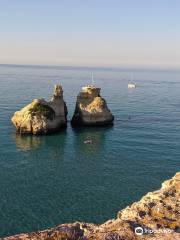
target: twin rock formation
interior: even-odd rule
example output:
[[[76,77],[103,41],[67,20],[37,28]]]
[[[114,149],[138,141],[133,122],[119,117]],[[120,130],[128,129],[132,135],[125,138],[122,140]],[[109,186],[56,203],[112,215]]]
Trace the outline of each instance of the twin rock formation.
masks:
[[[14,116],[12,117],[12,121],[16,128],[18,132],[22,133],[37,134],[46,134],[58,131],[63,128],[67,126],[67,108],[66,104],[63,99],[63,91],[61,85],[55,85],[53,98],[48,102],[43,99],[36,99],[26,106],[19,111],[15,112]],[[76,106],[74,114],[71,122],[73,126],[88,126],[107,125],[113,123],[114,118],[107,106],[106,102],[100,95],[100,89],[90,85],[83,87],[77,98]]]

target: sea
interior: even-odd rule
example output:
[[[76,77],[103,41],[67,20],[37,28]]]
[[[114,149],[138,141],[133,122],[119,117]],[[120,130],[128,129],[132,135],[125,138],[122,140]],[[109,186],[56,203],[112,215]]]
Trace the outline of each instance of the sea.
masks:
[[[36,66],[0,65],[0,237],[21,233],[41,230],[55,226],[59,224],[80,221],[92,223],[102,223],[117,216],[117,212],[141,198],[147,192],[159,189],[163,181],[172,177],[180,168],[180,70],[108,68],[53,66]],[[10,119],[14,113],[36,98],[44,98],[49,101],[53,94],[54,84],[61,84],[63,88],[64,99],[68,109],[68,128],[56,134],[45,136],[18,135]],[[114,125],[110,127],[85,127],[74,129],[69,125],[76,105],[76,98],[81,88],[87,84],[91,84],[91,76],[92,72],[94,76],[94,84],[101,89],[101,95],[107,102],[109,108],[115,117]],[[137,88],[131,90],[127,87],[130,80],[137,84]],[[84,144],[87,139],[91,140],[93,144]]]

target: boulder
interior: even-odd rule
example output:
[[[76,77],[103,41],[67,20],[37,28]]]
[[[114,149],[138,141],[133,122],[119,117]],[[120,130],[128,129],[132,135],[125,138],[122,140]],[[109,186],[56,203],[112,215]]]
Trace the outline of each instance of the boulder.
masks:
[[[53,98],[48,102],[43,99],[35,99],[29,104],[23,108],[19,111],[15,112],[15,113],[11,119],[16,128],[18,132],[25,134],[46,134],[59,131],[61,128],[66,127],[67,121],[66,117],[67,115],[67,109],[66,104],[63,99],[63,91],[61,86],[59,85],[55,85]]]
[[[73,126],[100,126],[108,125],[113,123],[114,117],[108,108],[105,99],[103,99],[100,95],[100,88],[96,88],[96,87],[92,85],[88,85],[88,86],[82,88],[82,90],[77,97],[77,99],[75,111],[72,119],[71,122]]]

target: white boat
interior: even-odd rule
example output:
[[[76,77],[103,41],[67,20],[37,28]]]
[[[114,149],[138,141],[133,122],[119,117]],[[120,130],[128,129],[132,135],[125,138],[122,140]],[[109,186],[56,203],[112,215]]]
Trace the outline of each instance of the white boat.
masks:
[[[95,89],[96,88],[94,84],[94,77],[92,72],[91,78],[92,76],[91,83],[92,84],[89,84],[84,87],[82,87],[82,91],[86,91],[85,92],[89,89]]]
[[[92,144],[92,140],[90,139],[88,139],[84,141],[84,144]]]
[[[132,83],[129,83],[128,86],[128,88],[136,88],[136,84]]]

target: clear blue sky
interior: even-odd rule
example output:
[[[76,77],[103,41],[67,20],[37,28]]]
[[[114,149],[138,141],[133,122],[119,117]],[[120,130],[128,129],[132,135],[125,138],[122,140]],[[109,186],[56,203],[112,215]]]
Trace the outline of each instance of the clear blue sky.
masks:
[[[0,0],[0,63],[41,64],[76,65],[111,66],[135,66],[180,67],[180,0],[28,0]]]

